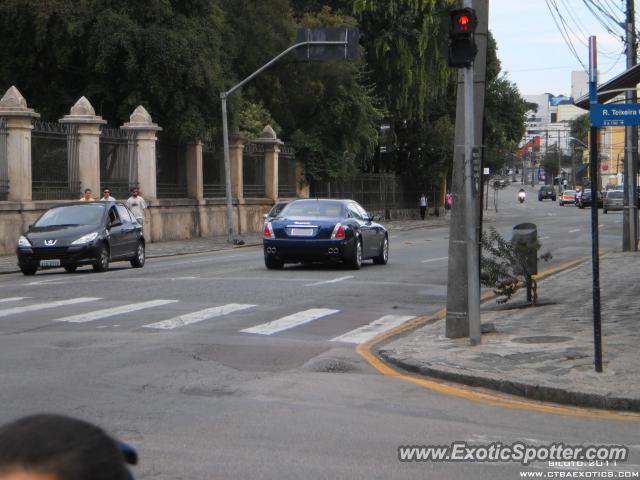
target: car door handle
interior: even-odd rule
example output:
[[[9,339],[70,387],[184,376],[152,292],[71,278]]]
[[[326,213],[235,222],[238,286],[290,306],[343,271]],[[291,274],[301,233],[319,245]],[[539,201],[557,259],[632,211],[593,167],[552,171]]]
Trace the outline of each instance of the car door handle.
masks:
[[[126,228],[128,229],[124,229],[122,230],[126,233],[129,233],[134,231],[134,228]]]

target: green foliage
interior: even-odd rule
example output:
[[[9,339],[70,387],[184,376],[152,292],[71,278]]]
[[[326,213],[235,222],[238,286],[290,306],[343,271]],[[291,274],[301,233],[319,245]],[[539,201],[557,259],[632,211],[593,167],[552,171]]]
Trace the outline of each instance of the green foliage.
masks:
[[[589,113],[586,113],[570,121],[570,126],[571,132],[570,136],[579,140],[586,145],[588,141],[588,137],[590,126],[590,117]],[[582,148],[584,146],[577,144],[578,147]]]
[[[539,241],[533,246],[527,247],[522,244],[508,241],[498,233],[494,227],[490,227],[489,233],[483,232],[481,241],[483,252],[481,258],[481,272],[480,277],[481,285],[491,288],[499,297],[497,303],[507,303],[533,273],[528,270],[527,258],[531,254],[537,255],[541,247]],[[539,258],[544,261],[549,261],[552,257],[550,253],[545,253]]]

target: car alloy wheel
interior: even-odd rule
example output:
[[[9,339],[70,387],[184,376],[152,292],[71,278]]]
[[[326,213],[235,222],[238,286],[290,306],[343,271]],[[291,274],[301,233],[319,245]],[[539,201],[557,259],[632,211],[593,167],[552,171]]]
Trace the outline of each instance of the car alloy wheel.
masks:
[[[109,267],[109,256],[107,248],[104,246],[102,246],[99,251],[96,260],[96,262],[93,266],[94,271],[101,272],[106,272]]]
[[[21,270],[24,275],[29,276],[35,275],[36,271],[37,271],[37,267],[28,267],[24,266],[19,268],[21,269]]]
[[[139,241],[136,250],[136,254],[130,262],[133,268],[141,268],[144,266],[146,257],[145,256],[145,244],[141,241]]]
[[[362,264],[362,244],[360,239],[356,237],[356,242],[354,248],[353,256],[351,262],[351,268],[357,270],[361,268]]]
[[[77,270],[77,266],[75,265],[66,265],[68,266],[64,266],[64,268],[67,272],[72,273],[76,271]]]
[[[376,257],[374,257],[373,261],[375,264],[382,265],[387,264],[388,260],[389,250],[389,244],[387,236],[385,235],[381,248],[380,255]]]

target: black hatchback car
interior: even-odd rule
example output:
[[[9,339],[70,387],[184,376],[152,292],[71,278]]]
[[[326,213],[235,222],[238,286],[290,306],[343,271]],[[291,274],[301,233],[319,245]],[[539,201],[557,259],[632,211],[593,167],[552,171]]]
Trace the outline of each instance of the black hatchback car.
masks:
[[[545,185],[541,186],[538,192],[538,200],[541,201],[544,199],[550,199],[555,202],[556,200],[556,192],[553,186],[549,185]]]
[[[103,272],[108,270],[110,261],[129,261],[134,268],[142,268],[145,262],[145,241],[142,228],[128,208],[123,203],[95,201],[69,204],[53,207],[41,215],[18,240],[17,253],[19,267],[24,275],[34,275],[39,268],[49,268],[62,267],[69,272],[75,271],[79,265],[92,265],[95,271]]]

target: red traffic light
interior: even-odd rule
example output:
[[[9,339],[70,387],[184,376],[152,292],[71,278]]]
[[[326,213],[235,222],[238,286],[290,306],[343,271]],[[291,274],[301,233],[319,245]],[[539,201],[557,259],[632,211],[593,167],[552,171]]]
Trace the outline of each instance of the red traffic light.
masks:
[[[466,35],[471,34],[474,32],[477,25],[477,18],[474,10],[470,8],[465,8],[461,9],[457,9],[450,12],[450,31],[451,35]]]

